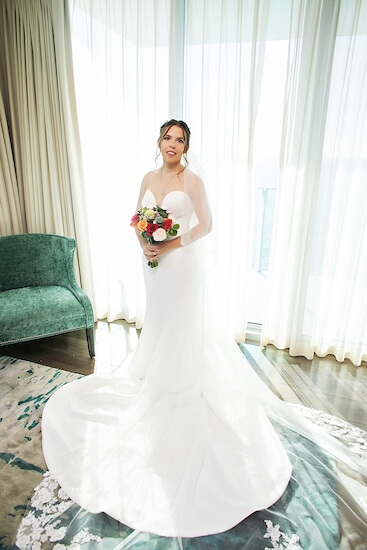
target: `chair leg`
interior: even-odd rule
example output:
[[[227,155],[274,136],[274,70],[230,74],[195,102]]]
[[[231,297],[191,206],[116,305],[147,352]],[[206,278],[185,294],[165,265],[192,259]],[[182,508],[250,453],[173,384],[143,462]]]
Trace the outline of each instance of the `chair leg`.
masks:
[[[89,354],[91,358],[95,356],[94,336],[94,328],[92,327],[90,327],[86,329],[86,335],[87,339],[88,347]]]

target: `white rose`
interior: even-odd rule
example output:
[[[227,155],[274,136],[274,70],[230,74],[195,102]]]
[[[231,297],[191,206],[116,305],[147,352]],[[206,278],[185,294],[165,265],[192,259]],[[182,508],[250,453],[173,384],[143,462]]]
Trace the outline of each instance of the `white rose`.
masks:
[[[157,231],[156,229],[152,235],[153,239],[157,242],[160,242],[166,239],[166,231],[162,228],[158,228]]]

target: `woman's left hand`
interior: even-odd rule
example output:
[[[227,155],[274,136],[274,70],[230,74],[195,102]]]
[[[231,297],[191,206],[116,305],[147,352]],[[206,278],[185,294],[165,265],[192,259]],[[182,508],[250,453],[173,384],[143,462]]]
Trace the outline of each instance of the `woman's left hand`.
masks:
[[[145,254],[147,259],[150,260],[158,260],[165,252],[165,246],[163,246],[167,243],[152,243],[147,245]]]
[[[146,246],[146,250],[145,254],[148,260],[157,260],[169,251],[180,246],[180,239],[178,238],[167,241],[158,243],[150,243]]]

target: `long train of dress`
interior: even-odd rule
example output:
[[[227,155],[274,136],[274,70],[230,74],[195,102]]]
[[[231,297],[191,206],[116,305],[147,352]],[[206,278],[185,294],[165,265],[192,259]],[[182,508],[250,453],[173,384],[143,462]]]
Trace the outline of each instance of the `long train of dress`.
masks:
[[[214,332],[203,321],[205,302],[203,266],[200,248],[193,243],[161,257],[157,268],[144,267],[147,301],[145,321],[139,343],[128,370],[117,369],[109,376],[94,374],[64,386],[51,397],[44,409],[42,425],[44,455],[52,480],[56,479],[65,494],[83,510],[98,515],[102,513],[126,526],[130,534],[124,542],[113,543],[105,548],[129,548],[139,533],[177,538],[206,536],[225,532],[239,525],[250,525],[259,510],[275,510],[276,517],[293,516],[293,532],[297,532],[297,518],[319,534],[315,548],[320,550],[338,539],[340,509],[352,526],[361,545],[367,522],[361,491],[366,482],[363,460],[274,396],[249,365],[237,345]],[[175,190],[167,195],[162,206],[170,211],[184,233],[189,227],[193,207],[189,194]],[[152,206],[156,203],[153,194],[147,190],[143,205]],[[322,528],[328,516],[329,529]],[[269,520],[269,539],[273,523]]]

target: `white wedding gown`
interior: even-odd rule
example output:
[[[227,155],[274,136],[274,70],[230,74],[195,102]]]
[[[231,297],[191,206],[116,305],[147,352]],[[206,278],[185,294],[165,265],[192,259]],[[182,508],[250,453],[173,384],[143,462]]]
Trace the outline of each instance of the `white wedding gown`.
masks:
[[[223,385],[222,371],[230,367],[232,353],[243,358],[233,341],[233,350],[223,350],[224,364],[203,341],[200,261],[194,244],[179,248],[161,258],[158,267],[151,269],[144,260],[147,301],[145,321],[138,347],[129,369],[129,377],[117,373],[107,377],[92,375],[68,385],[57,391],[46,405],[43,417],[43,449],[48,468],[71,498],[90,512],[104,512],[133,528],[166,536],[191,537],[215,533],[229,529],[253,512],[270,506],[283,494],[291,474],[290,461],[268,418],[247,389]],[[192,212],[192,202],[185,192],[171,192],[161,205],[172,213],[182,232],[186,231]],[[147,190],[144,206],[153,206],[156,202],[151,192]]]
[[[213,333],[203,321],[204,302],[204,268],[198,241],[173,251],[160,258],[158,268],[151,269],[143,259],[147,299],[145,320],[139,343],[128,369],[118,368],[110,375],[94,374],[66,385],[52,395],[44,409],[42,425],[43,449],[47,467],[69,497],[81,507],[92,513],[103,512],[135,530],[153,533],[166,537],[198,537],[228,530],[256,511],[268,508],[284,494],[292,475],[291,461],[274,427],[274,421],[323,443],[324,434],[297,414],[274,396],[249,365],[235,342]],[[162,207],[171,212],[183,235],[188,231],[193,208],[191,197],[183,191],[173,191],[165,197]],[[335,455],[354,466],[342,444],[336,443]],[[157,202],[149,189],[144,196],[144,206],[152,206]],[[363,525],[362,511],[358,509],[359,521]]]

